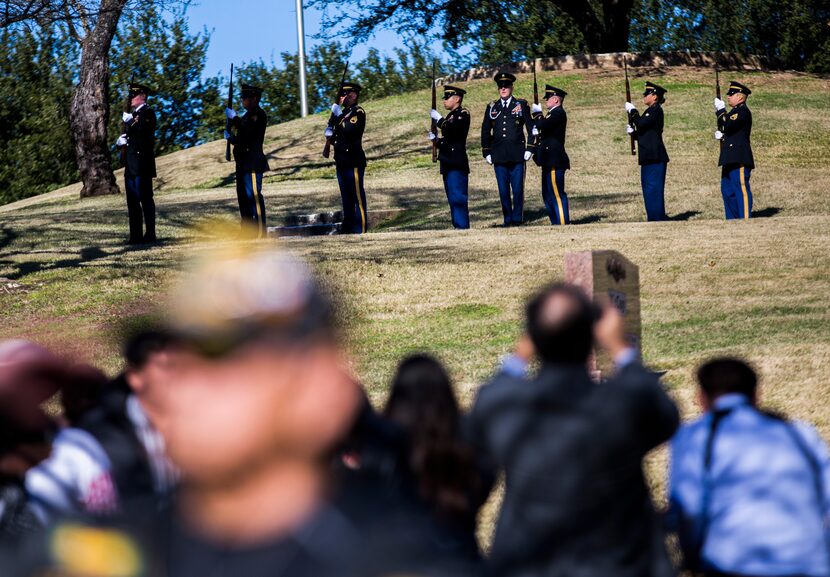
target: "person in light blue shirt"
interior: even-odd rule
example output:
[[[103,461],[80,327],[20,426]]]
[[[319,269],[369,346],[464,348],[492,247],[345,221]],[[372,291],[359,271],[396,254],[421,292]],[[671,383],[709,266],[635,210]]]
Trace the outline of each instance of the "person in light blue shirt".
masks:
[[[769,577],[787,576],[822,577],[830,575],[830,556],[828,552],[828,531],[830,484],[830,455],[826,444],[812,427],[757,408],[757,376],[747,364],[737,359],[722,358],[708,362],[699,368],[700,400],[706,413],[701,418],[682,427],[672,440],[669,482],[669,508],[667,518],[670,528],[677,532],[687,567],[711,576],[721,575]]]

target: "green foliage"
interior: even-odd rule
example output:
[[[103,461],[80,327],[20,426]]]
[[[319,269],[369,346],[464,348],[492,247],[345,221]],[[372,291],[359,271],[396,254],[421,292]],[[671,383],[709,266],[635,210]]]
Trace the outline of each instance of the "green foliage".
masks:
[[[220,100],[219,78],[202,79],[210,35],[205,31],[195,34],[190,34],[184,11],[174,15],[172,22],[167,22],[152,3],[146,10],[128,15],[122,23],[114,41],[111,54],[110,107],[109,133],[114,141],[116,136],[122,132],[121,113],[125,107],[126,88],[131,79],[149,86],[157,92],[148,101],[157,114],[156,145],[157,154],[167,153],[221,137],[224,124],[222,110],[217,104]]]
[[[5,29],[0,38],[0,140],[4,144],[0,148],[0,204],[31,196],[72,181],[78,178],[69,129],[69,110],[78,54],[77,47],[64,31],[59,29],[46,29],[34,30],[22,28],[18,30]]]

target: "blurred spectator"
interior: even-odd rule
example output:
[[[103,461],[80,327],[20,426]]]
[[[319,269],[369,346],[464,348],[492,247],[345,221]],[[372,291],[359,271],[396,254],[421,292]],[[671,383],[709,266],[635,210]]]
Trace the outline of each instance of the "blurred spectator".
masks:
[[[403,428],[409,438],[409,466],[413,474],[416,494],[429,508],[437,524],[434,538],[442,549],[455,552],[472,560],[478,559],[480,555],[476,539],[476,519],[479,508],[484,504],[494,481],[493,476],[477,465],[472,449],[462,438],[460,432],[461,414],[448,374],[440,362],[427,355],[413,355],[403,360],[398,367],[384,412],[386,417]]]
[[[687,567],[708,575],[805,576],[830,576],[828,521],[830,517],[830,455],[826,444],[812,427],[759,409],[757,405],[757,377],[752,368],[738,359],[720,358],[704,364],[698,369],[699,399],[705,412],[701,418],[682,427],[671,443],[670,494],[669,521],[678,532]]]
[[[655,376],[636,361],[637,355],[626,346],[620,313],[608,306],[597,323],[598,311],[577,287],[555,284],[538,293],[526,307],[526,328],[542,367],[536,375],[526,380],[503,372],[481,388],[470,416],[470,440],[505,472],[505,494],[489,559],[489,573],[500,577],[546,575],[635,577],[672,575],[673,571],[665,550],[664,539],[643,477],[642,460],[649,451],[668,439],[678,426],[678,412]],[[593,382],[586,367],[596,332],[597,343],[618,360],[618,373],[603,384]]]
[[[43,403],[59,391],[64,367],[60,360],[47,350],[31,342],[20,340],[0,340],[0,546],[15,546],[22,537],[38,528],[40,524],[31,508],[24,487],[26,473],[50,455],[52,437],[58,425],[42,408]]]
[[[63,419],[67,425],[74,426],[82,419],[85,414],[99,405],[105,387],[107,383],[107,377],[99,370],[89,365],[81,364],[68,367],[64,378],[61,395],[61,403],[63,410]]]

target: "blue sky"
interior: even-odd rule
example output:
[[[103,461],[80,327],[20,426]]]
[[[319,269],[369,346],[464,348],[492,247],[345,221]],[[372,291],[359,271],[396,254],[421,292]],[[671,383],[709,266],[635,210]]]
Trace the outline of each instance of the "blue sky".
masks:
[[[262,58],[267,64],[272,58],[279,63],[279,54],[284,51],[297,52],[297,40],[295,0],[196,0],[190,7],[187,14],[192,34],[205,28],[211,33],[205,76],[213,76],[220,72],[226,75],[231,63],[238,64]],[[306,44],[307,48],[321,42],[311,37],[320,32],[321,14],[306,7],[305,11]],[[378,34],[369,44],[387,54],[401,45],[399,37],[391,32],[385,31]],[[363,59],[370,45],[355,47],[351,61]]]

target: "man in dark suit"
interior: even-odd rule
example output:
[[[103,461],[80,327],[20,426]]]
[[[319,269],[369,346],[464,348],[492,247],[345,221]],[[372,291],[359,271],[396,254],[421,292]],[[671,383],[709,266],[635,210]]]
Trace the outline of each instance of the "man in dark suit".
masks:
[[[154,112],[146,103],[147,96],[152,92],[149,88],[141,84],[131,83],[129,88],[131,111],[123,113],[122,118],[125,128],[125,133],[121,134],[116,143],[116,147],[126,147],[125,183],[130,231],[129,244],[153,243],[157,241],[155,226],[155,209],[152,179],[156,177],[156,168],[154,154],[156,117]],[[147,230],[142,234],[144,224]]]
[[[328,138],[332,138],[337,177],[340,190],[343,209],[343,221],[340,232],[346,234],[367,232],[368,226],[364,178],[367,161],[362,145],[362,139],[366,124],[366,112],[358,104],[359,95],[362,88],[359,83],[347,81],[341,85],[337,103],[332,106],[332,113],[324,135]]]
[[[569,205],[564,183],[565,173],[570,167],[570,161],[564,146],[567,126],[567,115],[562,105],[567,91],[546,84],[545,99],[548,110],[547,115],[542,115],[541,108],[536,112],[537,104],[534,104],[534,118],[535,130],[539,133],[534,160],[542,169],[542,195],[551,223],[560,225],[569,223]]]
[[[236,129],[236,134],[225,134],[226,138],[231,142],[236,166],[236,180],[238,201],[243,225],[251,225],[254,236],[267,236],[264,198],[262,194],[262,185],[263,173],[270,169],[262,147],[267,126],[267,114],[259,105],[263,89],[247,84],[242,84],[241,96],[243,105],[246,111],[241,117],[233,110],[227,107],[226,114],[231,126]]]
[[[670,438],[680,422],[677,410],[655,376],[638,362],[636,352],[626,344],[621,314],[608,305],[602,315],[578,288],[561,284],[548,287],[530,301],[526,309],[527,330],[541,364],[540,372],[529,380],[502,373],[480,389],[469,419],[468,433],[484,457],[504,472],[506,489],[491,551],[490,574],[501,576],[660,577],[673,574],[643,474],[642,461],[648,452]],[[605,383],[592,382],[587,370],[587,362],[594,340],[617,360],[618,373]]]
[[[651,82],[646,82],[642,100],[647,107],[642,116],[632,104],[627,102],[625,106],[629,115],[628,134],[636,138],[638,145],[638,159],[641,170],[641,184],[648,221],[662,221],[667,219],[665,208],[665,185],[667,166],[669,159],[662,137],[664,122],[664,117],[661,105],[665,100],[666,89]]]
[[[727,92],[727,101],[732,108],[730,112],[726,113],[726,104],[716,97],[714,104],[718,121],[718,129],[715,133],[715,138],[721,142],[719,164],[722,168],[721,190],[723,198],[726,219],[750,219],[753,199],[749,184],[750,174],[755,165],[750,142],[752,123],[752,114],[746,104],[747,97],[751,94],[751,90],[743,84],[732,81]]]
[[[488,164],[493,165],[497,180],[504,221],[504,226],[522,225],[523,219],[525,162],[531,158],[533,149],[532,120],[530,108],[527,100],[513,98],[513,86],[516,80],[515,75],[505,72],[500,72],[493,78],[498,85],[499,98],[487,106],[481,128],[482,153]]]
[[[444,107],[450,112],[443,118],[437,110],[430,110],[430,117],[437,122],[437,126],[441,131],[441,138],[431,132],[427,133],[431,141],[437,138],[438,158],[451,213],[452,225],[457,229],[466,229],[470,228],[468,208],[468,186],[469,164],[466,147],[466,141],[470,125],[470,115],[468,110],[462,106],[465,90],[455,86],[446,85],[444,89],[443,101]]]

